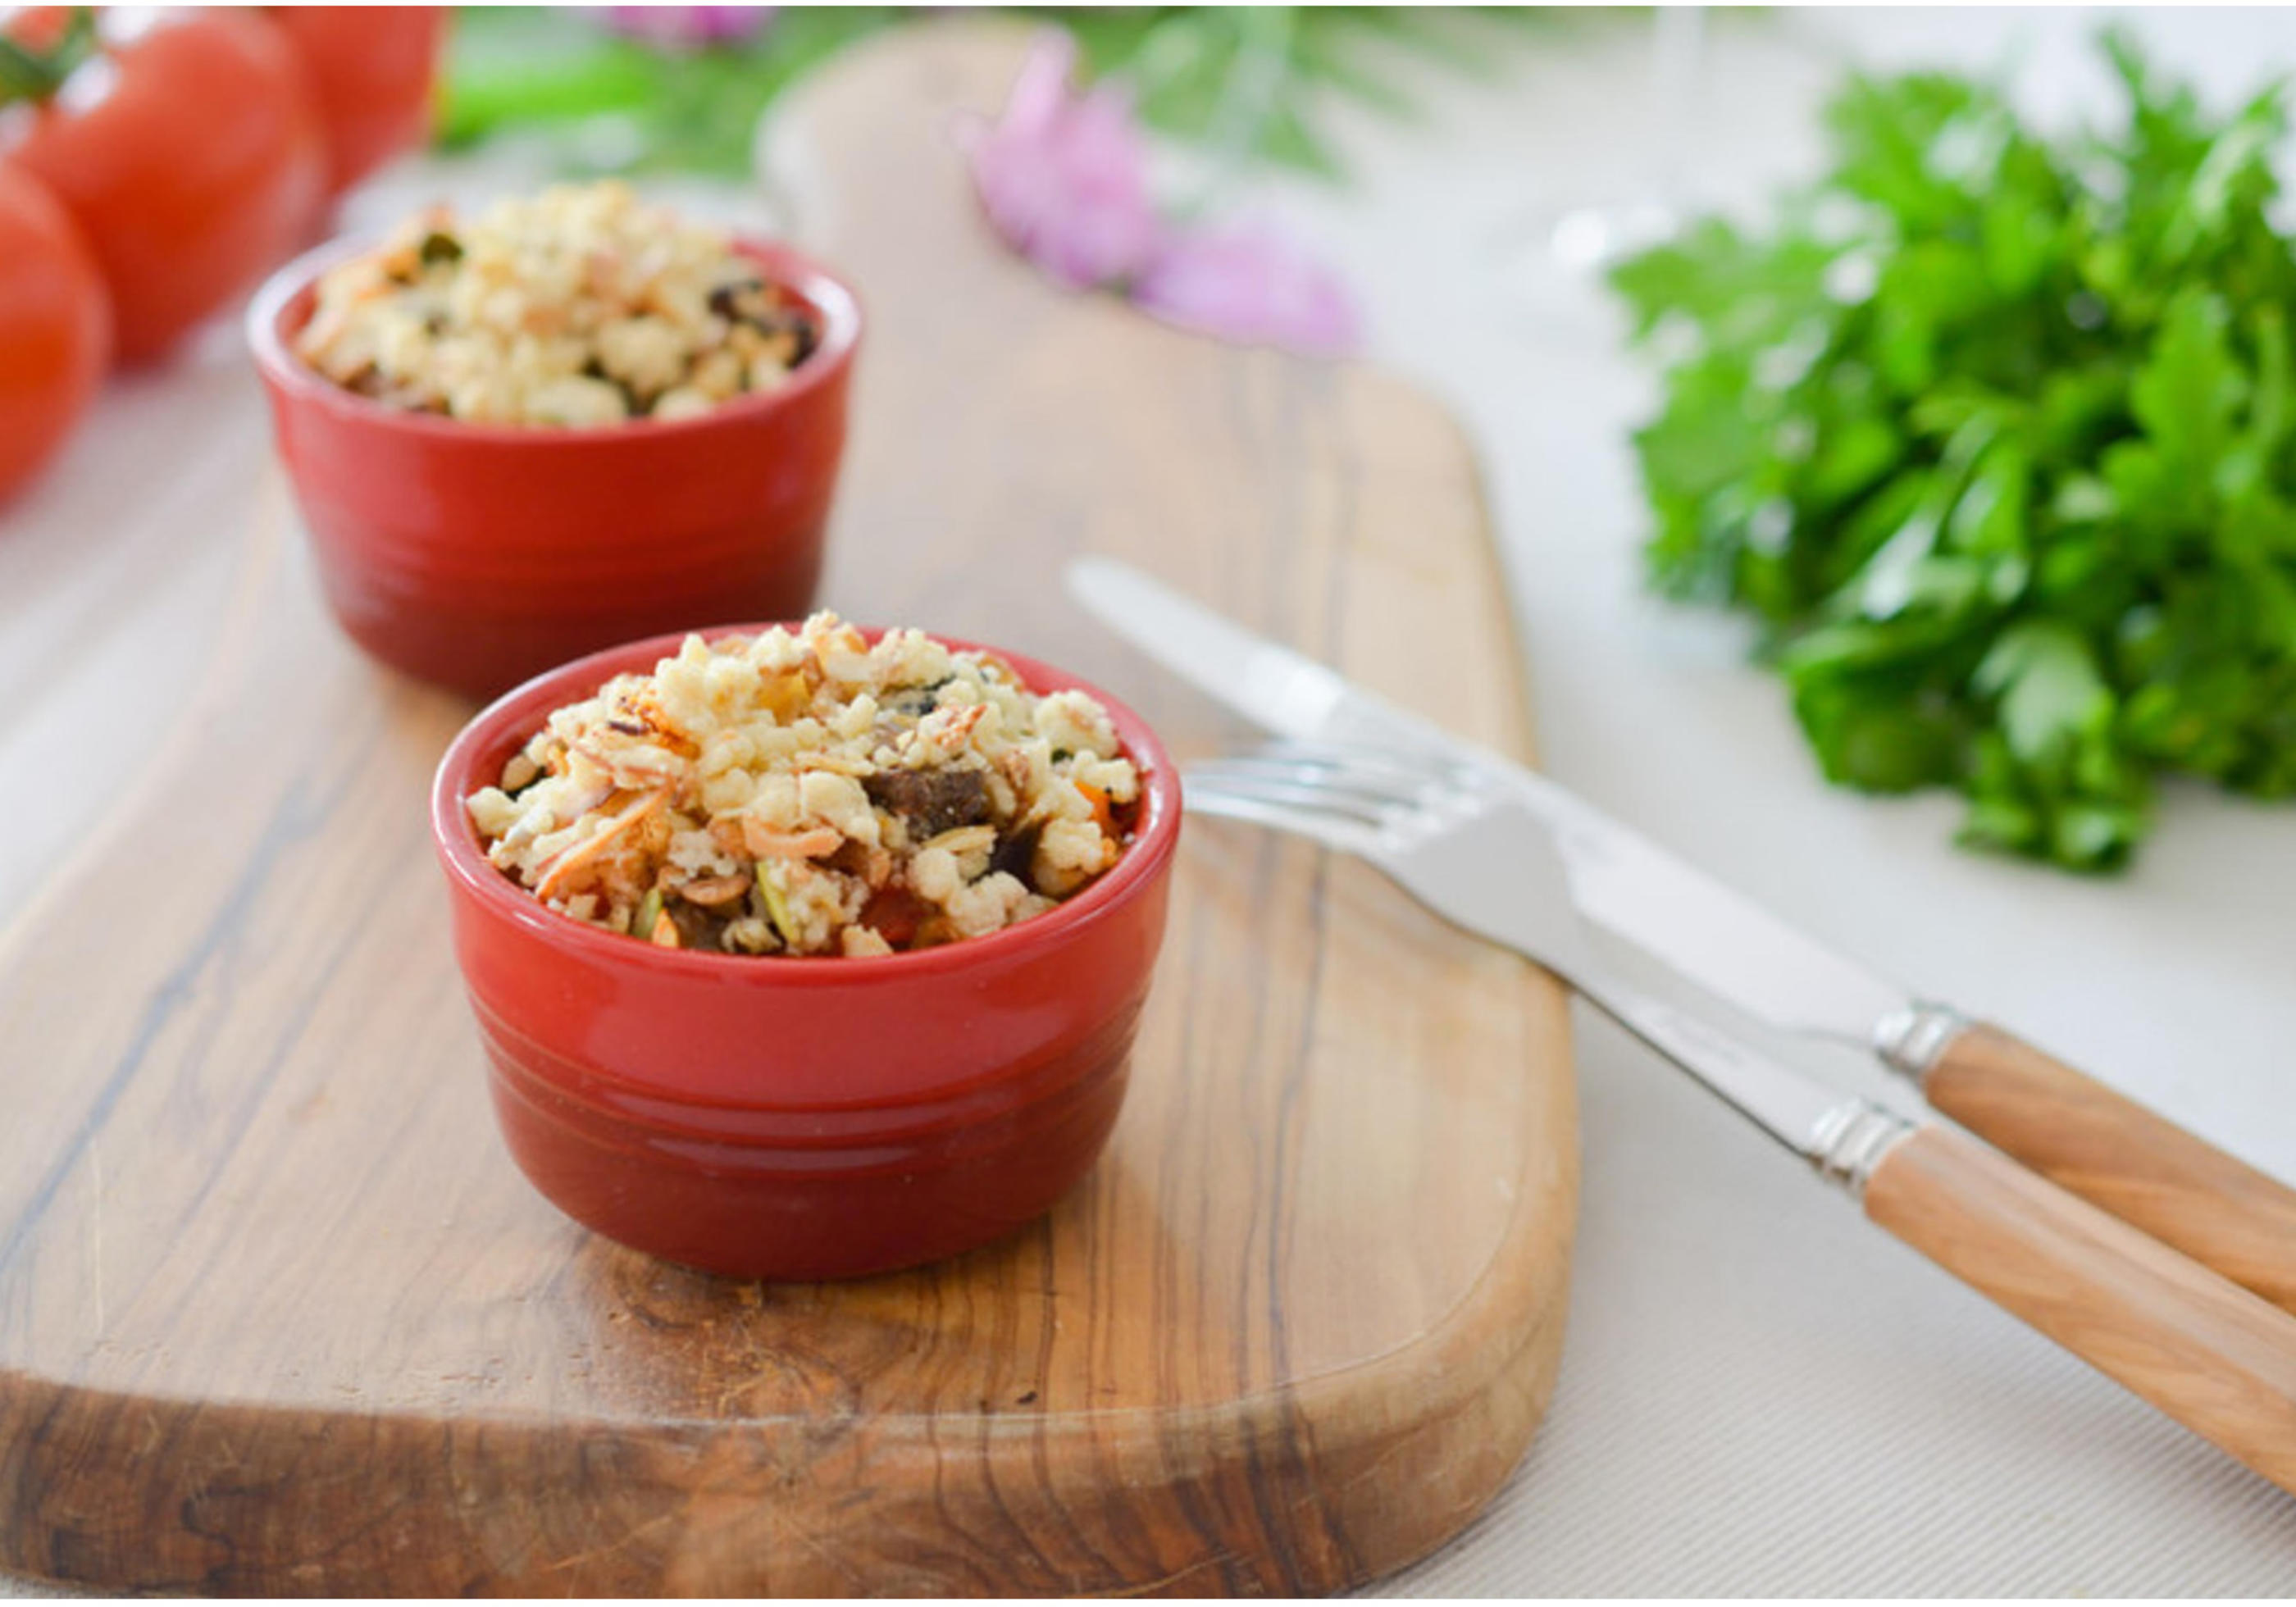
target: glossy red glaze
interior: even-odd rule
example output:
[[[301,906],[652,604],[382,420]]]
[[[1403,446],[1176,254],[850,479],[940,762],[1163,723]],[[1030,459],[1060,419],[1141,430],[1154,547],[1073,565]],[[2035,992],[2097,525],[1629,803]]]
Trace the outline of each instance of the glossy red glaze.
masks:
[[[490,1061],[495,1106],[512,1153],[534,1185],[572,1217],[612,1239],[689,1266],[752,1278],[816,1279],[859,1275],[933,1260],[990,1241],[1036,1218],[1074,1185],[1102,1150],[1122,1100],[1129,1052],[1161,939],[1181,798],[1170,759],[1139,718],[1098,689],[1027,658],[1002,655],[1034,690],[1083,689],[1105,704],[1144,782],[1134,839],[1112,870],[1058,908],[989,936],[878,959],[738,957],[668,950],[588,926],[551,910],[487,862],[463,805],[560,706],[585,696],[615,673],[647,668],[678,644],[674,635],[597,654],[529,682],[480,713],[448,749],[433,784],[432,828],[448,881],[455,948]]]
[[[340,242],[300,258],[266,284],[249,312],[248,335],[270,400],[277,441],[309,533],[324,595],[344,629],[378,659],[423,679],[484,698],[578,655],[698,620],[801,617],[813,601],[846,428],[847,393],[861,324],[857,299],[830,272],[784,245],[742,241],[738,248],[814,311],[822,333],[819,347],[777,390],[739,398],[698,418],[583,430],[481,425],[390,408],[331,383],[292,355],[291,341],[311,313],[318,275],[358,246]]]

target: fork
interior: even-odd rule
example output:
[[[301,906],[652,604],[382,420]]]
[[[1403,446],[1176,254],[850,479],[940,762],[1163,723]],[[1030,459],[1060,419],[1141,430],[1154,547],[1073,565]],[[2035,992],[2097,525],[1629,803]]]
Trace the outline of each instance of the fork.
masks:
[[[2001,1307],[2283,1488],[2296,1494],[2296,1318],[1955,1129],[1906,1119],[1787,1069],[1718,1027],[1629,985],[1593,954],[1569,895],[1566,867],[1549,829],[1480,768],[1436,758],[1404,758],[1356,747],[1280,742],[1183,768],[1185,808],[1299,835],[1371,863],[1447,921],[1541,963],[1641,1041],[1695,1078],[1861,1203],[1868,1218]]]

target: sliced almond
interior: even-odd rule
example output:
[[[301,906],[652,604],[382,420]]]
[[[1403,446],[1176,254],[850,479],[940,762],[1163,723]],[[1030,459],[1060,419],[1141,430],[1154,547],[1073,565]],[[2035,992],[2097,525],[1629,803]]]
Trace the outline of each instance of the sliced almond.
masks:
[[[751,878],[746,873],[738,873],[688,881],[675,890],[687,902],[704,908],[715,908],[734,903],[745,896],[751,884]]]
[[[923,846],[927,849],[941,849],[958,857],[971,853],[987,851],[993,849],[996,840],[996,827],[985,824],[952,828],[935,836]]]

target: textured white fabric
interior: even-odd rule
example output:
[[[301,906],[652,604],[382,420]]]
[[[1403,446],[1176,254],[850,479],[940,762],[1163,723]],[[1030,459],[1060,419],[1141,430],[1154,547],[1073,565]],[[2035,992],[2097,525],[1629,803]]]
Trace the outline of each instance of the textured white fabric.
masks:
[[[1850,1201],[1821,1187],[1739,1121],[1603,1023],[1581,1013],[1587,1183],[1572,1320],[1559,1389],[1546,1424],[1518,1475],[1464,1538],[1385,1587],[1398,1594],[2179,1595],[2284,1592],[2296,1586],[2296,1504],[2019,1325],[1865,1222]]]
[[[1574,787],[1893,973],[2007,1021],[2259,1164],[2296,1177],[2296,815],[2172,790],[2157,838],[2132,878],[2095,884],[1954,851],[1950,801],[1875,802],[1824,789],[1773,682],[1743,667],[1734,628],[1643,600],[1636,587],[1641,508],[1623,433],[1651,403],[1651,381],[1618,355],[1619,319],[1597,287],[1551,266],[1541,237],[1568,209],[1646,193],[1662,167],[1645,144],[1652,35],[1648,17],[1570,22],[1496,93],[1452,97],[1438,133],[1356,142],[1364,190],[1299,213],[1368,285],[1379,352],[1451,399],[1480,445],[1511,564],[1546,764]],[[1903,1249],[1674,1071],[1581,1011],[1585,1186],[1571,1324],[1552,1413],[1519,1474],[1466,1537],[1383,1587],[1400,1594],[2284,1594],[2296,1589],[2296,1505]],[[2085,44],[2097,14],[1959,12],[1732,15],[1710,27],[1679,176],[1696,198],[1742,206],[1816,160],[1814,110],[1845,59],[1997,64],[2021,53],[2021,94],[2054,120],[2112,102]],[[2296,20],[2286,12],[2136,14],[2155,53],[2230,95],[2296,63]],[[1872,1092],[1882,1084],[1851,1058],[1816,1052],[1802,1063]]]
[[[1363,286],[1380,356],[1450,398],[1480,444],[1514,578],[1546,763],[1590,797],[1895,972],[2013,1023],[2261,1165],[2296,1177],[2296,814],[2177,792],[2139,872],[2122,883],[2086,883],[1949,849],[1950,803],[1857,800],[1819,784],[1773,684],[1742,666],[1731,628],[1643,602],[1636,586],[1639,510],[1622,431],[1649,401],[1649,382],[1617,354],[1617,319],[1595,288],[1548,266],[1537,242],[1561,210],[1649,193],[1649,17],[1562,19],[1487,86],[1431,74],[1428,126],[1365,125],[1349,139],[1359,180],[1343,194],[1278,198]],[[2296,1589],[2296,1505],[1903,1250],[1710,1099],[1598,1021],[1581,1020],[1585,1193],[1570,1330],[1554,1408],[1521,1470],[1469,1534],[1383,1587],[1400,1594],[2283,1594]],[[66,564],[112,563],[132,582],[138,552],[193,520],[262,450],[253,389],[227,352],[216,365],[116,389],[64,475],[13,519],[0,544],[0,691],[37,693],[0,732],[0,773],[53,778],[13,804],[0,844],[0,899],[21,896],[86,799],[136,766],[135,730],[103,751],[71,740],[118,685],[118,667],[70,662],[71,619],[42,609],[43,580]],[[1682,175],[1695,194],[1741,202],[1813,160],[1812,109],[1844,59],[1996,62],[2021,47],[2032,103],[2054,117],[2102,102],[2105,81],[2079,46],[2095,15],[1959,12],[1732,16],[1710,29]],[[2296,25],[2284,12],[2138,15],[2155,48],[2225,94],[2296,62]],[[146,663],[201,639],[217,572],[167,598],[125,591],[150,617]],[[1845,1056],[1807,1061],[1869,1090],[1879,1082]]]

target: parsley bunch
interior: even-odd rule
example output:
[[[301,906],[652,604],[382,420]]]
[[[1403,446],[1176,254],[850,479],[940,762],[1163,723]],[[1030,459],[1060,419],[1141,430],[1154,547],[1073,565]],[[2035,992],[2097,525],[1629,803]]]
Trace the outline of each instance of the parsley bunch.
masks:
[[[2130,106],[2124,128],[2051,140],[2024,124],[1997,89],[1938,73],[1852,82],[1828,109],[1833,169],[1759,234],[1712,219],[1614,270],[1640,345],[1668,355],[1663,411],[1635,437],[1656,524],[1647,556],[1663,592],[1721,600],[1754,614],[1828,779],[1882,792],[1950,784],[1969,799],[1963,840],[2088,872],[2120,867],[2149,828],[2154,777],[2181,771],[2259,797],[2296,791],[2296,258],[2267,216],[2279,189],[2269,159],[2285,123],[2276,88],[2222,117],[2150,71],[2130,42],[2104,41]]]

